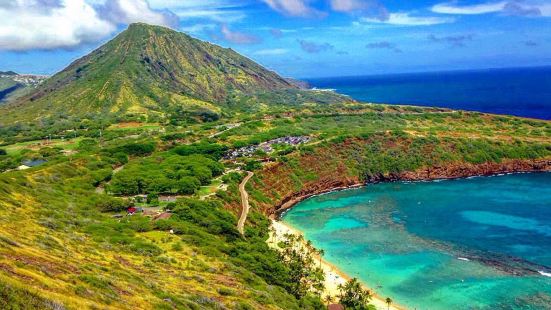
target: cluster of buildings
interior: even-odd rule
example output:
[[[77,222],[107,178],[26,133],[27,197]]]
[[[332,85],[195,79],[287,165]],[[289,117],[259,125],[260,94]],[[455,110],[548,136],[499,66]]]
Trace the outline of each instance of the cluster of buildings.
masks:
[[[48,77],[49,76],[41,75],[20,74],[20,75],[13,76],[12,79],[17,82],[34,87],[38,85],[48,78]]]
[[[227,159],[235,159],[241,157],[247,157],[251,156],[256,152],[260,150],[266,153],[270,153],[273,152],[273,146],[277,144],[281,144],[294,146],[307,143],[312,139],[308,136],[289,136],[270,140],[256,145],[252,145],[232,150],[227,153],[224,158]]]

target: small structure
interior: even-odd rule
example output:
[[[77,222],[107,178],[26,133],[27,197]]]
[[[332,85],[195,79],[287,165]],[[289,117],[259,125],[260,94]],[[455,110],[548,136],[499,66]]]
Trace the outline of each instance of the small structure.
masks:
[[[345,310],[344,306],[340,304],[331,304],[328,306],[328,310]]]
[[[128,209],[127,207],[127,215],[132,215],[136,213],[137,212],[137,208],[133,207],[129,207]]]
[[[251,145],[247,146],[237,149],[231,150],[225,154],[224,159],[235,159],[239,157],[247,157],[253,155],[258,149],[266,153],[270,153],[274,151],[274,145],[278,144],[282,144],[292,146],[296,146],[307,143],[311,141],[311,137],[307,136],[289,136],[278,138],[263,142],[257,145]]]

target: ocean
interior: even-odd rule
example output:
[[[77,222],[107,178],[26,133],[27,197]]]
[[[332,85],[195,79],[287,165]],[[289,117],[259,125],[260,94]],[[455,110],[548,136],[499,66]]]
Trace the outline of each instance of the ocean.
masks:
[[[358,278],[382,297],[390,297],[398,304],[413,309],[551,309],[551,185],[551,173],[531,173],[428,182],[403,182],[374,184],[361,188],[331,193],[310,198],[298,204],[283,216],[284,223],[301,231],[317,247],[325,250],[325,258],[350,276]]]
[[[324,89],[333,89],[342,94],[346,94],[359,101],[377,103],[400,104],[441,107],[490,113],[511,115],[551,120],[551,67],[494,69],[471,71],[438,72],[369,76],[305,79],[311,86]]]

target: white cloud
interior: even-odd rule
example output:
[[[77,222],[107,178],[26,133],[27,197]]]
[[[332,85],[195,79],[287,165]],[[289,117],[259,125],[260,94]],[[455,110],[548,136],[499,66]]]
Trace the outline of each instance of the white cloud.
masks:
[[[227,10],[213,9],[191,8],[176,8],[171,11],[179,17],[185,19],[209,19],[216,22],[225,23],[229,23],[236,22],[242,20],[246,18],[246,14],[241,11],[237,10]]]
[[[197,33],[201,33],[207,31],[211,31],[217,28],[218,27],[216,24],[212,24],[208,23],[210,24],[196,24],[189,26],[181,27],[180,30],[189,33],[193,33],[193,34]]]
[[[286,15],[304,17],[316,17],[323,16],[324,14],[310,6],[308,0],[261,0],[274,10]]]
[[[40,49],[72,48],[82,44],[96,42],[112,34],[117,29],[117,25],[135,22],[143,22],[166,26],[173,25],[175,21],[174,16],[167,12],[160,12],[151,9],[146,0],[50,0],[46,1],[40,0],[0,0],[0,50],[22,51],[27,50]]]
[[[367,1],[363,0],[331,0],[330,3],[333,10],[341,12],[349,12],[353,11],[366,9],[367,5],[368,5]]]
[[[394,25],[403,26],[427,26],[440,24],[451,23],[455,21],[455,18],[445,17],[440,17],[426,16],[422,17],[416,16],[411,16],[410,13],[390,13],[387,20],[382,20],[374,18],[361,18],[359,22],[366,23],[374,23]]]
[[[377,0],[330,0],[331,9],[336,12],[340,12],[356,14],[360,14],[365,17],[375,18],[383,21],[389,18],[389,13],[386,7]]]
[[[185,19],[210,19],[210,20],[222,23],[232,23],[246,18],[246,15],[242,9],[248,2],[247,0],[243,1],[217,0],[189,0],[185,1],[177,0],[149,0],[151,7],[160,10],[167,9],[174,13],[179,17]]]
[[[150,24],[166,26],[174,26],[177,22],[177,18],[172,14],[167,11],[153,11],[146,0],[112,0],[110,1],[106,1],[105,5],[98,9],[105,14],[105,18],[117,24],[128,24],[136,22],[144,22]]]
[[[453,2],[451,3],[442,3],[434,5],[431,9],[434,13],[449,14],[471,15],[492,13],[502,11],[506,3],[507,2],[486,3],[478,4],[474,5],[458,6]]]
[[[512,0],[510,1],[503,1],[482,3],[474,5],[458,5],[457,2],[450,2],[437,4],[432,7],[431,10],[436,13],[462,15],[474,15],[496,13],[500,13],[504,15],[527,16],[536,16],[551,17],[551,2],[544,0],[520,1]]]
[[[14,1],[9,1],[0,5],[0,49],[18,51],[32,49],[42,49],[69,48],[84,43],[96,41],[112,33],[116,29],[113,24],[100,18],[95,9],[83,0],[67,0],[56,3],[57,5],[45,9],[32,1]]]
[[[254,52],[255,55],[259,55],[270,56],[280,55],[287,54],[289,51],[286,49],[276,48],[278,49],[267,49],[261,50]]]
[[[232,43],[239,44],[250,44],[259,43],[260,39],[255,36],[240,32],[230,30],[227,25],[222,25],[221,30],[222,35],[224,40],[225,40]]]

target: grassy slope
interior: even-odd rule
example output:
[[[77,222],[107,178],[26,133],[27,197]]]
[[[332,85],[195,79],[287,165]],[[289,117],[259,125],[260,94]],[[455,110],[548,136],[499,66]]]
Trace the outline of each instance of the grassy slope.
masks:
[[[218,111],[228,98],[229,94],[233,96],[271,90],[296,88],[281,77],[231,50],[198,40],[166,28],[141,24],[134,24],[112,40],[88,55],[76,61],[63,71],[53,76],[33,93],[19,101],[17,105],[2,112],[10,114],[1,117],[0,121],[7,123],[64,115],[83,116],[89,113],[162,113],[170,106],[176,105],[190,110],[201,108]]]
[[[215,246],[197,244],[193,237],[159,230],[139,232],[126,227],[123,231],[113,230],[108,227],[123,227],[114,220],[96,210],[93,202],[103,198],[90,186],[89,167],[95,159],[83,157],[69,163],[62,161],[41,169],[0,174],[0,212],[2,220],[0,231],[0,294],[3,298],[0,304],[8,308],[35,304],[49,308],[59,304],[72,309],[98,307],[135,309],[156,308],[162,309],[176,307],[180,309],[199,308],[214,308],[223,305],[237,309],[272,309],[278,304],[290,309],[299,309],[296,300],[279,287],[268,287],[261,278],[231,262],[226,255],[217,251]],[[138,225],[143,222],[136,216],[132,225]]]
[[[310,135],[314,138],[310,144],[272,156],[276,162],[258,172],[248,186],[253,208],[246,225],[247,241],[231,237],[240,205],[236,181],[229,182],[227,191],[212,197],[214,202],[225,205],[229,212],[219,208],[190,210],[183,213],[198,212],[196,217],[182,217],[160,226],[132,218],[138,222],[121,223],[96,209],[95,203],[106,197],[96,193],[92,184],[101,175],[112,170],[98,150],[82,151],[72,157],[53,157],[46,166],[20,172],[0,173],[0,294],[12,304],[36,303],[53,307],[60,302],[70,308],[89,306],[124,308],[164,308],[168,306],[210,308],[222,305],[231,308],[276,308],[295,309],[307,307],[285,292],[284,269],[264,269],[277,264],[275,254],[268,251],[264,245],[267,229],[266,213],[285,197],[320,183],[345,180],[358,181],[370,174],[408,171],[452,162],[465,163],[495,162],[510,158],[549,158],[551,154],[551,126],[550,122],[479,114],[390,106],[369,105],[365,106],[339,106],[340,114],[334,109],[313,107],[270,117],[241,120],[243,125],[227,131],[210,140],[227,146],[249,144],[289,135]],[[214,125],[196,125],[179,129],[162,125],[164,132],[133,125],[123,131],[117,126],[106,129],[103,135],[106,146],[142,133],[141,140],[162,141],[161,149],[169,149],[175,144],[197,141],[217,131]],[[6,147],[14,154],[23,153],[32,143]],[[212,221],[228,225],[223,233]],[[75,149],[73,142],[58,145],[68,149]],[[177,230],[176,236],[166,231],[171,227]],[[150,159],[158,158],[161,154],[155,153]],[[140,162],[138,157],[130,162]]]
[[[265,140],[282,135],[314,135],[319,137],[309,145],[300,147],[299,151],[283,156],[276,156],[274,162],[258,173],[251,183],[252,196],[256,206],[266,213],[273,212],[273,207],[280,204],[292,195],[314,189],[324,189],[357,183],[379,176],[399,175],[408,172],[422,172],[426,174],[434,167],[464,167],[483,164],[504,163],[510,160],[551,159],[551,126],[550,122],[471,113],[455,112],[419,113],[410,111],[409,113],[370,113],[359,115],[338,116],[332,115],[309,115],[298,118],[278,119],[260,124],[249,130],[246,126],[234,129],[221,137],[230,141],[250,141]]]

